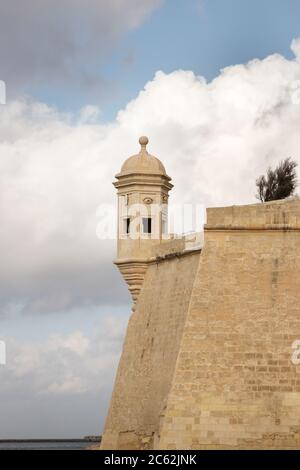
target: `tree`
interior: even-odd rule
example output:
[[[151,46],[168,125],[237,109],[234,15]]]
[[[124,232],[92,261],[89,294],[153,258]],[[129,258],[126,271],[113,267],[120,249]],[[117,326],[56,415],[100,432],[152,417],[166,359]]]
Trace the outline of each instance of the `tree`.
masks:
[[[257,198],[261,200],[261,202],[265,202],[282,199],[286,198],[293,195],[297,186],[297,177],[296,168],[298,164],[290,158],[284,160],[273,170],[269,168],[266,176],[262,175],[256,181],[256,185],[258,189]]]

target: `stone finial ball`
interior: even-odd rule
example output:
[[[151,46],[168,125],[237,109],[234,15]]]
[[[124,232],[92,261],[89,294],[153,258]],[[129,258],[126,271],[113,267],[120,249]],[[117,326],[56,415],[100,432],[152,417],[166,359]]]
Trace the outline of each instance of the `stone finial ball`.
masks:
[[[144,136],[142,136],[139,138],[139,142],[141,146],[145,146],[147,145],[149,141],[148,137]]]

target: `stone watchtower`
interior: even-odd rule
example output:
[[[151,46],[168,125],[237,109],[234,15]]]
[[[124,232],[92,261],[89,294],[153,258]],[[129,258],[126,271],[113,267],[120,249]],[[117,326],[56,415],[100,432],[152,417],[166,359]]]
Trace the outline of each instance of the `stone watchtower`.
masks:
[[[118,237],[117,258],[115,262],[127,283],[135,303],[141,288],[148,262],[151,258],[152,247],[162,242],[167,231],[167,215],[168,193],[172,188],[171,179],[166,173],[164,166],[159,159],[149,154],[146,148],[148,141],[148,137],[142,136],[139,140],[141,148],[139,153],[128,158],[123,164],[120,172],[116,176],[117,181],[113,183],[118,191]]]

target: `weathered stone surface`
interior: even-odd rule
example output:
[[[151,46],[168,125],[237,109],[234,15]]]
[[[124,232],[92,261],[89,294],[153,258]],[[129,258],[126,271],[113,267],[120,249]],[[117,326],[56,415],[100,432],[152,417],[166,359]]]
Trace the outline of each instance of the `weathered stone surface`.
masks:
[[[160,448],[208,449],[241,448],[283,449],[300,448],[300,368],[291,361],[293,340],[300,338],[300,244],[299,221],[300,200],[285,202],[221,209],[209,209],[208,214],[208,229],[205,234],[205,241],[191,298],[191,302],[183,333],[178,359],[158,444]],[[288,229],[279,227],[283,220]],[[256,222],[254,214],[259,214]]]
[[[153,448],[159,428],[161,416],[165,407],[173,376],[185,319],[188,309],[192,289],[199,260],[199,252],[194,252],[180,257],[176,257],[156,263],[152,262],[148,267],[143,286],[136,305],[136,309],[130,319],[122,355],[120,362],[102,443],[102,449],[122,449]]]

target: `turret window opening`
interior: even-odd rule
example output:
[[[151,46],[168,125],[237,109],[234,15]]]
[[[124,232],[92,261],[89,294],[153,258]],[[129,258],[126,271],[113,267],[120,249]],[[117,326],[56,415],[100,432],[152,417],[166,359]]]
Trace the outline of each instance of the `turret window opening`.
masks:
[[[146,234],[151,234],[152,232],[152,218],[147,217],[143,217],[142,219],[142,223],[143,233]]]
[[[129,234],[130,232],[130,223],[131,221],[129,217],[128,217],[124,219],[124,232],[125,234]]]

